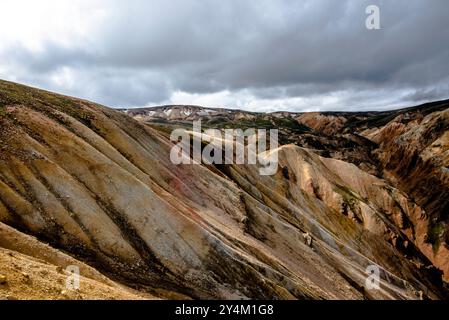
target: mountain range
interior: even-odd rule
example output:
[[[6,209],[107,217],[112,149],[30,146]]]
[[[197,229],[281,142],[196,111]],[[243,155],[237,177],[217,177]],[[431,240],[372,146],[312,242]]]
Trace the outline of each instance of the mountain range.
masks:
[[[0,80],[0,298],[15,299],[372,299],[447,299],[449,275],[449,99],[404,109],[380,112],[261,113],[194,106],[166,106],[150,108],[117,110],[83,100]],[[257,165],[207,165],[174,165],[169,158],[174,142],[169,139],[173,128],[190,130],[193,121],[199,121],[206,128],[259,128],[279,130],[279,163],[276,175],[260,176]],[[65,290],[66,267],[74,265],[80,268],[82,286],[76,291]],[[366,284],[369,266],[375,266],[380,272],[380,288],[371,290]]]

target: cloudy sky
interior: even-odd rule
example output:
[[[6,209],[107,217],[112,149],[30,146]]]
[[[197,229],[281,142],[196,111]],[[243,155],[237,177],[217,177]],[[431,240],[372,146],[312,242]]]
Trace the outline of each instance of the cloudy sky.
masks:
[[[449,0],[395,0],[383,1],[337,0],[271,1],[145,0],[0,0],[0,78],[23,83],[95,101],[113,107],[132,107],[168,104],[194,104],[264,111],[281,110],[375,110],[416,104],[425,101],[449,98]],[[381,30],[368,30],[365,25],[367,6],[372,4],[380,8]]]

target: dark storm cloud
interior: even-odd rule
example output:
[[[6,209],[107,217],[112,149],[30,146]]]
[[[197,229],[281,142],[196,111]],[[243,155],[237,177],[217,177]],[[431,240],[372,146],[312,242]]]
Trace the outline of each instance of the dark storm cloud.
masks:
[[[85,41],[78,41],[70,46],[48,41],[38,53],[18,44],[0,51],[0,56],[15,71],[15,79],[78,95],[114,106],[137,106],[168,101],[174,92],[181,91],[192,94],[209,94],[227,90],[238,99],[240,91],[250,92],[256,99],[286,99],[298,97],[314,99],[317,108],[361,109],[383,107],[383,103],[392,104],[411,103],[424,100],[446,98],[449,81],[449,0],[353,1],[152,1],[105,1],[106,19],[91,27]],[[381,15],[381,30],[366,30],[365,25],[365,8],[371,4],[379,5]],[[70,67],[69,80],[50,83],[47,78],[65,69]],[[325,107],[320,106],[320,101],[331,95],[339,96],[339,102]]]

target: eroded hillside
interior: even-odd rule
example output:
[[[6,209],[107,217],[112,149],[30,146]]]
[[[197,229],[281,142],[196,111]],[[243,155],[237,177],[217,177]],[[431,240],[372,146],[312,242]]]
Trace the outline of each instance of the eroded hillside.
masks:
[[[446,281],[449,279],[449,165],[449,101],[440,101],[404,109],[381,112],[330,112],[324,113],[314,112],[301,114],[297,113],[279,112],[266,114],[222,109],[209,109],[185,106],[168,106],[127,111],[128,114],[157,128],[172,126],[190,125],[184,119],[201,120],[208,126],[220,128],[224,127],[245,128],[252,124],[255,127],[275,128],[280,130],[281,143],[298,145],[327,158],[337,159],[354,164],[365,172],[387,181],[388,185],[402,191],[410,202],[415,203],[423,210],[419,219],[413,219],[407,212],[403,213],[404,218],[395,224],[436,266],[444,272]],[[291,130],[295,127],[301,130]]]
[[[16,266],[25,262],[2,258],[6,248],[19,259],[30,254],[17,247],[8,247],[8,229],[34,236],[45,254],[47,249],[84,263],[90,271],[82,271],[83,277],[95,279],[120,291],[116,296],[120,298],[127,294],[145,298],[207,298],[308,299],[445,299],[447,295],[439,272],[432,264],[421,243],[412,238],[416,227],[426,227],[415,222],[426,217],[426,211],[405,192],[381,177],[367,173],[379,167],[367,160],[367,169],[341,160],[320,156],[318,150],[287,144],[279,149],[280,164],[274,176],[260,176],[256,165],[205,166],[201,165],[173,165],[169,156],[172,145],[163,127],[144,124],[121,112],[85,101],[58,95],[2,81],[0,87],[0,221],[9,227],[0,228],[1,265],[7,277],[14,277]],[[366,269],[369,265],[379,266],[381,271],[381,290],[365,289]],[[293,128],[298,137],[309,132],[310,128],[299,125]],[[33,286],[30,282],[30,291],[38,292],[46,286]],[[48,262],[57,267],[65,264],[54,259]],[[91,297],[112,298],[93,292]],[[45,277],[53,279],[55,273],[49,272]],[[336,145],[328,155],[339,150]]]

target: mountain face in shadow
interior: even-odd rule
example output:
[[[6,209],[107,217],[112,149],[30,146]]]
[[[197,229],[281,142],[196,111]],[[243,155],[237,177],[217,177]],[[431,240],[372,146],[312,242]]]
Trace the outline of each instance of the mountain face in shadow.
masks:
[[[12,263],[9,255],[34,263],[38,258],[50,278],[52,268],[65,268],[67,264],[79,264],[84,281],[90,281],[92,290],[70,298],[98,297],[229,299],[447,299],[447,290],[442,276],[449,277],[447,225],[448,177],[448,102],[440,102],[414,108],[382,113],[284,113],[263,114],[187,106],[172,106],[134,110],[115,110],[83,100],[63,96],[0,80],[0,263],[6,267]],[[276,175],[260,176],[258,165],[175,165],[170,160],[170,132],[175,128],[191,129],[192,121],[201,119],[205,128],[277,128],[280,132],[279,163]],[[24,283],[19,284],[12,272],[3,275],[10,286],[0,285],[0,295],[26,287]],[[366,286],[369,266],[379,268],[380,289],[372,290]],[[33,289],[46,298],[45,282]]]

